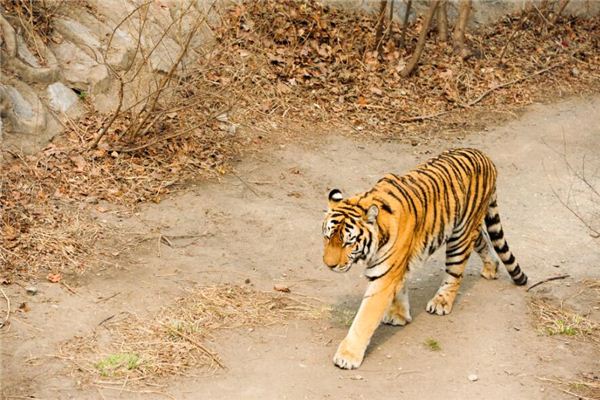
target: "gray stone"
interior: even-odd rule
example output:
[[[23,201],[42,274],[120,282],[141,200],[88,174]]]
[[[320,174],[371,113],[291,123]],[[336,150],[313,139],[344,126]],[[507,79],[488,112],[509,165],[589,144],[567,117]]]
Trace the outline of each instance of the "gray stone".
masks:
[[[21,35],[17,35],[17,53],[20,59],[24,61],[31,66],[38,68],[42,66],[39,63],[37,58],[32,54]]]
[[[0,85],[0,96],[4,96],[7,97],[12,106],[12,111],[17,118],[24,119],[30,119],[34,117],[34,113],[33,108],[31,103],[25,99],[21,93],[15,88],[9,85]]]
[[[85,53],[81,49],[71,42],[65,40],[62,44],[54,45],[52,48],[61,66],[65,80],[73,87],[92,93],[97,93],[106,91],[110,86],[111,80],[107,67],[99,64]]]
[[[79,45],[84,52],[90,56],[96,58],[100,55],[99,51],[101,47],[101,44],[99,40],[88,28],[76,21],[66,18],[59,18],[55,20],[55,27],[63,36],[72,42]]]
[[[33,286],[27,286],[25,289],[27,293],[28,294],[33,295],[37,294],[38,290],[37,287]]]
[[[77,104],[78,100],[78,96],[69,88],[60,82],[56,82],[48,86],[47,91],[48,96],[51,108],[57,111],[66,113],[70,109]]]

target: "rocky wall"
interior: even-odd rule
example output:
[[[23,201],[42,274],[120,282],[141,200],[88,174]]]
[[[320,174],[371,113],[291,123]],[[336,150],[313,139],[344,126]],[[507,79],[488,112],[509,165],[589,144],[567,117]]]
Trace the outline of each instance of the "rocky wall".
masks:
[[[0,1],[0,146],[30,153],[42,148],[53,136],[60,132],[64,124],[82,114],[86,107],[103,112],[114,110],[118,103],[118,75],[123,75],[123,71],[141,67],[133,80],[128,84],[124,99],[125,106],[130,105],[149,95],[156,88],[158,77],[168,73],[181,51],[186,37],[195,22],[207,15],[210,25],[219,23],[218,13],[212,2],[204,0],[158,0],[145,3],[132,0],[49,0],[32,4],[51,6],[53,31],[43,40],[32,40],[26,37],[15,11],[5,8],[9,1]],[[488,23],[525,7],[530,1],[475,0],[471,23],[475,25]],[[209,24],[203,23],[191,44],[191,50],[178,68],[183,69],[199,55],[203,46],[213,39]],[[564,14],[596,16],[600,11],[600,0],[571,0]],[[329,5],[372,12],[379,9],[379,0],[324,0]],[[393,0],[395,18],[402,19],[405,12],[405,0]],[[427,0],[415,0],[412,18],[427,6]],[[448,11],[451,19],[456,15],[456,0],[451,0]],[[216,7],[232,2],[227,0],[220,0]]]

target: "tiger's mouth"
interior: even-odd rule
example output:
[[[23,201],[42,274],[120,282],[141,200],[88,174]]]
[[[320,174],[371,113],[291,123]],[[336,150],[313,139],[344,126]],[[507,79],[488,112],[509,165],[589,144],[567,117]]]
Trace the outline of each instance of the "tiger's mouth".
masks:
[[[340,266],[339,265],[333,268],[332,267],[332,271],[339,273],[343,273],[348,271],[352,266],[353,263],[351,262],[347,263],[347,264]]]

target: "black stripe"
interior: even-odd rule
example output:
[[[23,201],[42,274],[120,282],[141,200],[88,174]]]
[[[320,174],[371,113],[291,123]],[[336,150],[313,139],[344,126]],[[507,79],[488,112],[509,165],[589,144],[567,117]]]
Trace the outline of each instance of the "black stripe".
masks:
[[[506,265],[511,265],[515,262],[515,258],[513,254],[511,252],[509,259],[505,262],[503,263]]]
[[[448,269],[447,268],[445,272],[450,275],[457,279],[461,279],[463,275],[462,274],[458,274],[453,272]]]
[[[490,217],[486,215],[485,220],[485,222],[488,228],[491,226],[495,225],[500,223],[500,218],[498,213],[497,213],[492,217]]]
[[[503,247],[499,248],[498,249],[495,245],[494,247],[496,251],[500,256],[505,253],[509,251],[508,245],[506,241],[505,240]]]
[[[447,266],[445,267],[451,266],[463,264],[466,260],[464,257],[462,260],[449,262],[447,260],[445,264]]]
[[[386,275],[392,268],[390,267],[382,274],[378,276],[372,277],[367,276],[367,278],[369,281],[373,281],[378,279]]]
[[[514,283],[517,285],[521,286],[526,284],[527,283],[528,277],[524,274],[523,273],[521,277],[517,279],[513,279]]]
[[[497,232],[490,232],[488,229],[488,233],[492,241],[496,241],[502,239],[504,236],[503,231],[501,230]]]
[[[511,271],[508,271],[511,277],[515,278],[517,276],[522,272],[519,265],[517,264],[515,268]]]

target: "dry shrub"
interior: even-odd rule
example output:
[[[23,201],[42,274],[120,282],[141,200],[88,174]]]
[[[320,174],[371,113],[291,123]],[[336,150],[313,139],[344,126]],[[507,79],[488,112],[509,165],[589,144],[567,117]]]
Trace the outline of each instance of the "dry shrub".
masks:
[[[291,319],[316,319],[322,313],[314,304],[310,304],[296,297],[276,292],[265,292],[242,286],[220,285],[195,289],[172,305],[161,310],[158,314],[143,318],[127,313],[101,324],[107,331],[101,328],[91,335],[70,340],[63,348],[63,354],[73,361],[79,371],[84,373],[92,382],[123,384],[136,382],[151,383],[168,376],[183,375],[191,368],[201,368],[208,372],[225,368],[218,356],[204,345],[205,341],[211,340],[216,332],[228,329],[259,327],[282,324]]]

